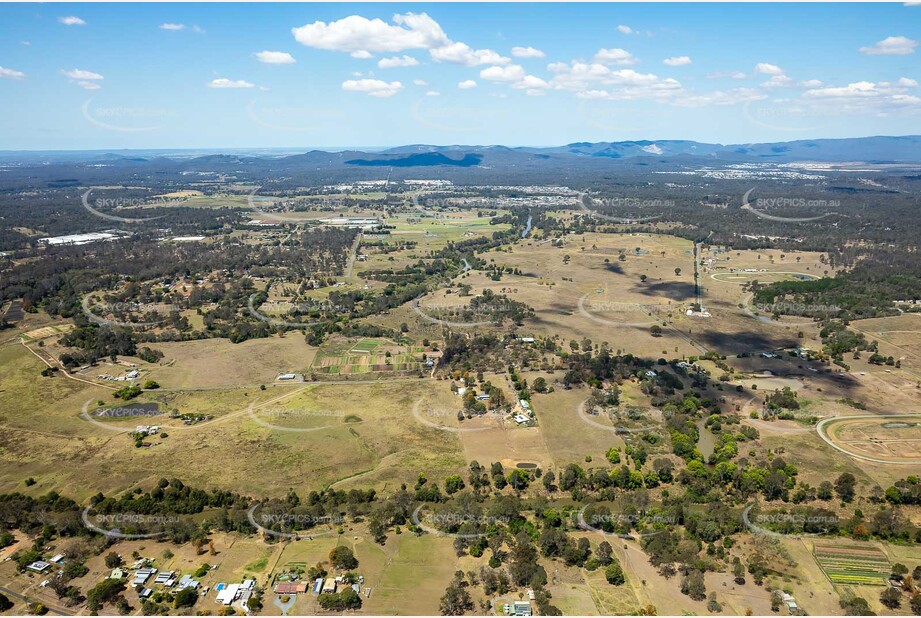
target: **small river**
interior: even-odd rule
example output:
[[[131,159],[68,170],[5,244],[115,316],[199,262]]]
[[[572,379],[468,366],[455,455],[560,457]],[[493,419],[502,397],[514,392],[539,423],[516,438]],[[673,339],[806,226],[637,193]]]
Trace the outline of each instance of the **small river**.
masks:
[[[532,222],[533,216],[529,214],[529,217],[526,224],[526,228],[522,231],[521,238],[524,238],[528,236],[532,229]]]

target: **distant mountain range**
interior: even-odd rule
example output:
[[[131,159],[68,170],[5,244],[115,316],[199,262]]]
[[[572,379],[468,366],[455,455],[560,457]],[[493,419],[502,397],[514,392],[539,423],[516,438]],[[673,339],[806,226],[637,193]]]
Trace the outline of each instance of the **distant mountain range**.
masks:
[[[33,152],[0,151],[0,164],[5,169],[0,184],[19,186],[33,176],[47,178],[50,186],[106,184],[115,180],[142,177],[167,179],[171,175],[219,175],[252,181],[285,179],[291,183],[304,182],[324,183],[385,178],[399,179],[416,178],[447,179],[463,183],[544,182],[565,183],[581,181],[591,182],[613,171],[620,176],[729,164],[798,162],[888,164],[915,167],[921,164],[921,136],[799,140],[787,142],[724,145],[683,140],[652,140],[609,142],[579,142],[553,147],[511,147],[496,145],[407,145],[384,150],[356,149],[343,151],[278,149],[73,151]]]
[[[436,153],[449,156],[459,153],[481,153],[485,156],[516,153],[534,155],[577,157],[599,157],[617,159],[636,157],[668,157],[687,156],[721,160],[793,161],[842,162],[852,161],[884,163],[921,162],[921,136],[879,137],[801,140],[786,142],[725,145],[684,140],[649,140],[614,142],[578,142],[556,147],[534,147],[476,146],[454,145],[448,146],[410,145],[389,149],[377,154],[373,159],[380,160],[386,158],[398,161],[400,156]]]

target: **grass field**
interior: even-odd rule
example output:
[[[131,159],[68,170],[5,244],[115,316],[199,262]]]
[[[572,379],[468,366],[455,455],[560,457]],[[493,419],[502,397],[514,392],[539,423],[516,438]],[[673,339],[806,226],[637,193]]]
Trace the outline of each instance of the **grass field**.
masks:
[[[165,354],[164,358],[157,364],[148,365],[139,359],[133,360],[146,369],[145,378],[154,379],[164,387],[212,387],[221,386],[232,387],[270,384],[279,373],[292,372],[302,373],[313,361],[318,349],[307,345],[300,333],[289,333],[283,337],[278,336],[262,339],[252,339],[236,344],[224,339],[214,339],[159,343],[154,346]]]
[[[0,491],[22,490],[35,495],[55,489],[81,500],[97,491],[114,492],[136,485],[149,486],[162,477],[180,477],[188,484],[203,487],[221,487],[255,495],[285,492],[289,486],[320,488],[335,482],[382,488],[407,480],[406,470],[418,470],[422,465],[434,475],[445,476],[466,467],[461,444],[457,436],[410,421],[412,404],[432,389],[429,382],[295,386],[270,385],[264,392],[258,386],[171,391],[166,389],[146,392],[131,403],[160,402],[162,409],[213,415],[214,420],[187,427],[162,415],[142,422],[162,424],[169,437],[153,437],[151,448],[137,448],[125,433],[140,422],[136,419],[105,419],[115,430],[90,423],[79,417],[85,404],[94,409],[99,400],[113,406],[112,391],[58,375],[47,379],[38,375],[45,365],[14,338],[0,346],[0,379],[4,399],[0,415]],[[274,340],[291,346],[293,351],[304,345],[300,337]],[[322,429],[308,433],[299,431],[305,418],[316,427],[319,418]],[[262,406],[275,399],[279,400],[263,411],[269,421],[258,416]],[[308,413],[335,409],[337,417]],[[37,484],[27,489],[22,482],[31,475]],[[205,371],[207,355],[194,355]],[[445,388],[444,398],[453,406],[457,403]],[[234,371],[246,371],[243,355]],[[177,363],[174,370],[179,375],[189,371]],[[277,370],[273,368],[266,381],[270,384]],[[203,343],[231,344],[211,339]],[[295,425],[284,426],[293,417]]]

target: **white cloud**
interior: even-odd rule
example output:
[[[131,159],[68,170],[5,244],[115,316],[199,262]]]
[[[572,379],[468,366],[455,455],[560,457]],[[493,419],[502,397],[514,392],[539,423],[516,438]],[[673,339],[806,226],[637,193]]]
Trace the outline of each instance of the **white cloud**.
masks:
[[[603,64],[618,65],[630,65],[636,63],[636,58],[629,52],[619,48],[614,48],[610,49],[600,49],[596,54],[594,58],[595,62]]]
[[[577,93],[576,97],[580,99],[592,100],[597,99],[604,99],[609,98],[609,93],[604,90],[586,90]]]
[[[78,69],[74,69],[67,71],[62,71],[64,75],[72,79],[79,80],[101,80],[105,78],[102,75],[94,72]]]
[[[878,42],[872,46],[859,48],[860,53],[868,55],[905,55],[913,53],[920,42],[901,36],[890,36]]]
[[[817,88],[823,86],[823,81],[815,79],[810,79],[812,80],[807,80],[800,82],[799,86],[809,89]]]
[[[84,89],[89,90],[97,90],[102,87],[96,82],[88,81],[77,81],[77,85]]]
[[[744,79],[747,77],[745,73],[738,71],[715,71],[715,72],[706,73],[706,77],[712,79],[717,79],[726,78],[739,80]]]
[[[757,73],[769,75],[784,75],[784,70],[779,67],[779,66],[767,63],[758,63],[755,67],[755,72]]]
[[[831,87],[812,89],[804,93],[803,97],[820,98],[833,98],[872,97],[879,96],[880,91],[875,83],[871,82],[862,81],[852,83],[842,87]]]
[[[453,42],[447,45],[429,50],[430,56],[435,60],[439,62],[446,62],[468,66],[474,66],[486,64],[498,65],[499,64],[508,64],[510,59],[502,56],[495,51],[487,49],[477,50],[471,49],[468,45],[458,42]]]
[[[436,91],[429,91],[425,93],[425,96],[431,97],[440,96],[440,93]]]
[[[790,87],[794,85],[795,81],[786,75],[781,74],[779,75],[774,75],[766,81],[762,83],[763,87],[771,88],[780,87]]]
[[[458,83],[458,88],[463,90],[472,89],[477,87],[477,83],[473,80],[465,80]]]
[[[464,43],[452,41],[437,22],[425,13],[394,14],[391,25],[378,18],[370,19],[357,15],[352,15],[337,21],[326,22],[318,21],[292,30],[295,39],[304,46],[335,51],[348,52],[355,58],[370,58],[375,53],[399,52],[414,49],[427,49],[432,59],[438,62],[446,62],[470,66],[489,64],[506,64],[511,61],[490,49],[473,49]]]
[[[370,19],[357,15],[352,15],[337,21],[325,22],[319,21],[292,29],[295,39],[303,45],[319,49],[346,52],[357,58],[370,58],[373,53],[399,52],[412,49],[426,49],[434,60],[471,66],[487,64],[506,64],[511,61],[490,49],[476,50],[461,42],[452,41],[437,22],[425,13],[394,14],[391,25],[378,18]]]
[[[515,82],[520,80],[525,77],[525,70],[519,65],[512,64],[504,67],[498,66],[493,66],[480,71],[480,78],[490,81],[503,82]]]
[[[397,56],[389,58],[382,58],[378,63],[378,67],[382,69],[405,67],[417,66],[419,63],[417,59],[407,55]]]
[[[550,84],[546,81],[536,76],[525,73],[523,67],[514,64],[505,67],[495,66],[481,70],[480,74],[480,78],[490,81],[510,84],[513,88],[521,90],[526,90],[530,96],[535,96],[535,91],[542,91],[550,88]]]
[[[679,66],[684,66],[692,64],[691,58],[687,56],[679,56],[677,57],[673,57],[667,58],[662,62],[666,65],[674,67]]]
[[[517,58],[541,58],[545,57],[545,53],[542,51],[533,47],[523,47],[517,46],[512,48],[511,55]]]
[[[342,83],[342,89],[346,91],[366,93],[370,96],[381,98],[389,97],[395,95],[403,89],[402,83],[398,81],[386,82],[382,80],[372,79],[362,79],[358,80],[348,80]]]
[[[513,84],[513,88],[520,89],[524,89],[528,91],[527,94],[534,96],[532,91],[541,91],[550,88],[550,84],[541,78],[528,74],[515,83]]]
[[[393,15],[394,26],[376,18],[371,20],[358,15],[351,15],[340,20],[327,23],[318,21],[291,30],[297,41],[306,46],[321,49],[349,52],[363,51],[372,52],[398,52],[408,49],[429,49],[446,45],[450,40],[439,25],[425,13],[417,14]]]
[[[243,80],[232,80],[225,78],[217,78],[208,83],[208,87],[218,89],[230,89],[253,88],[254,84],[248,82]]]
[[[617,28],[618,31],[624,34],[631,34],[634,32],[632,28],[626,25],[618,25]]]
[[[425,80],[420,79],[417,79],[413,80],[414,85],[419,86],[427,86],[428,82]]]
[[[0,78],[20,79],[25,77],[25,73],[11,69],[0,66]]]
[[[195,24],[193,24],[191,28],[194,32],[199,33],[205,33],[205,30]]]
[[[292,55],[286,52],[274,51],[263,51],[253,54],[259,62],[270,64],[292,64],[297,62]]]
[[[909,112],[916,113],[921,111],[921,97],[909,94],[908,89],[913,87],[910,82],[915,80],[900,80],[895,83],[862,81],[850,83],[845,86],[833,86],[810,89],[803,93],[803,100],[813,106],[823,114],[861,114],[874,113],[881,116],[888,115],[893,112]]]
[[[919,82],[913,79],[903,77],[898,80],[897,85],[904,87],[915,87],[919,86]]]
[[[565,63],[553,63],[547,67],[556,75],[550,80],[550,85],[553,89],[574,91],[582,98],[603,98],[625,100],[651,99],[665,101],[681,93],[682,89],[681,83],[672,78],[661,78],[653,74],[643,74],[631,69],[614,70],[602,64],[594,63],[574,62],[570,65]],[[598,85],[611,87],[610,90],[601,90]]]
[[[82,19],[76,16],[67,16],[65,17],[59,17],[58,22],[64,25],[71,26],[76,25],[81,26],[86,25],[86,22]]]
[[[164,23],[159,26],[160,29],[171,31],[180,31],[185,29],[187,27],[183,24],[179,23]]]

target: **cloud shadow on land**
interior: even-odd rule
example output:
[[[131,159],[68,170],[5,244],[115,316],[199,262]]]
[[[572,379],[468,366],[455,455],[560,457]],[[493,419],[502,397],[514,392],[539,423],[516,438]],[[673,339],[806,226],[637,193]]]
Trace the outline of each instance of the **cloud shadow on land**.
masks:
[[[659,282],[655,283],[648,283],[641,286],[634,286],[631,291],[639,293],[648,296],[663,296],[678,302],[691,301],[695,299],[696,289],[694,283],[680,282]]]

